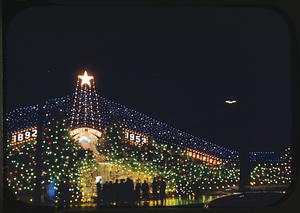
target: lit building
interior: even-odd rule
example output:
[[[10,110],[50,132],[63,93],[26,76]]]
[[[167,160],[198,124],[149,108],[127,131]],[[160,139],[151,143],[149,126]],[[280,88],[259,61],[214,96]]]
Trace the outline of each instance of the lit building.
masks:
[[[171,194],[180,195],[192,193],[191,185],[200,180],[202,190],[215,191],[229,189],[236,189],[239,179],[239,157],[237,152],[183,132],[168,125],[98,95],[96,91],[93,77],[84,71],[83,75],[79,75],[75,92],[69,96],[47,100],[42,106],[36,105],[14,110],[6,114],[6,123],[8,135],[7,146],[7,178],[9,185],[17,196],[29,200],[33,198],[36,191],[37,181],[40,181],[44,195],[43,202],[50,201],[58,202],[61,191],[61,184],[68,181],[72,194],[72,203],[91,202],[96,195],[95,181],[97,177],[102,177],[102,181],[113,181],[129,177],[149,181],[157,175],[167,180],[167,192]],[[50,187],[54,198],[44,191]],[[37,133],[41,133],[41,138],[38,142]],[[36,174],[37,167],[40,172]]]

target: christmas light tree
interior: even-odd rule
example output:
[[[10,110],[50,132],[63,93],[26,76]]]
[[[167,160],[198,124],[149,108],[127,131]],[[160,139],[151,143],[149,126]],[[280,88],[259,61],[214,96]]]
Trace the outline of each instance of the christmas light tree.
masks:
[[[20,199],[27,202],[31,202],[33,201],[36,177],[34,172],[36,168],[37,161],[35,153],[36,149],[37,140],[36,139],[36,130],[37,114],[38,106],[34,104],[33,106],[20,108],[6,114],[6,130],[8,131],[7,138],[4,144],[4,152],[6,159],[4,167],[4,171],[6,176],[6,180],[8,185],[14,194]]]
[[[66,178],[70,179],[68,190],[70,191],[71,197],[70,203],[77,203],[81,201],[81,195],[79,186],[78,182],[79,182],[78,166],[77,165],[83,157],[79,155],[80,148],[78,144],[70,140],[69,133],[67,126],[66,127],[67,122],[65,119],[53,118],[48,121],[43,133],[44,137],[42,143],[42,149],[45,150],[41,153],[42,169],[42,185],[45,186],[50,185],[53,178],[55,181],[54,187],[55,195],[54,203],[60,203],[60,199],[64,192],[60,191],[60,185],[66,182]]]
[[[98,96],[95,88],[95,84],[94,77],[89,75],[85,70],[83,75],[79,75],[78,78],[75,93],[72,109],[71,116],[71,122],[70,126],[72,129],[80,127],[88,127],[96,129],[100,129],[101,125],[100,121],[99,102]]]
[[[251,173],[251,177],[250,184],[252,186],[257,186],[264,185],[262,186],[271,185],[287,185],[291,183],[291,159],[292,159],[290,146],[289,148],[285,149],[285,151],[280,158],[281,162],[270,162],[257,164],[254,168]]]
[[[25,143],[15,145],[13,144],[8,145],[6,155],[7,158],[5,168],[7,177],[7,181],[8,185],[17,196],[28,202],[32,202],[36,176],[35,177],[34,171],[36,164],[35,154],[34,152],[37,141],[33,140]],[[9,144],[9,140],[8,143]]]

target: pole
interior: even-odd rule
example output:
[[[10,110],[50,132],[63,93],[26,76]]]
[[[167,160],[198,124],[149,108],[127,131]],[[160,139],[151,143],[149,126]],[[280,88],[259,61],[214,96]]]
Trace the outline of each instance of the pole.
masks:
[[[250,175],[250,167],[249,156],[249,152],[246,150],[240,149],[240,153],[239,151],[240,157],[240,176],[239,187],[239,191],[244,192],[245,192],[249,191]]]
[[[43,122],[44,114],[43,105],[41,102],[38,106],[38,113],[37,132],[37,138],[35,154],[35,172],[36,180],[35,182],[36,184],[34,192],[34,203],[37,205],[41,205],[42,203],[42,198],[41,200],[42,192],[42,186],[41,182],[42,180],[41,173],[42,171],[41,166],[42,161],[41,160],[41,155],[42,151],[43,151],[41,146],[43,138]]]

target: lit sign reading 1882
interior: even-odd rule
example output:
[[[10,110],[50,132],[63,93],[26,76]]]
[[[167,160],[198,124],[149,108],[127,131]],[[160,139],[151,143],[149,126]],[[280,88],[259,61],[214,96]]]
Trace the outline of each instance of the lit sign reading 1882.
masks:
[[[12,133],[12,144],[10,145],[16,145],[33,140],[35,140],[37,137],[37,127],[33,127],[31,128],[30,128],[22,130]]]
[[[125,140],[127,140],[127,141],[142,145],[147,143],[148,141],[148,136],[146,136],[142,134],[132,131],[133,130],[124,129],[124,132],[123,130]]]

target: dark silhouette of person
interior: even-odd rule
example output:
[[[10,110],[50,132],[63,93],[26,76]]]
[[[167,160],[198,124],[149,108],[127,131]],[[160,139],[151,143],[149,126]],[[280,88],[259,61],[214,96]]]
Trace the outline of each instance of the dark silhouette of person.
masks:
[[[152,191],[153,199],[156,199],[154,200],[158,199],[158,192],[159,186],[159,182],[158,182],[156,177],[154,177],[151,187],[152,187]]]
[[[126,188],[127,198],[126,200],[128,204],[132,206],[134,202],[134,184],[132,180],[128,177],[126,181]]]
[[[141,184],[139,179],[135,182],[137,182],[135,188],[135,192],[134,190],[135,194],[135,199],[138,203],[140,201],[141,195]]]
[[[193,191],[195,195],[195,201],[198,201],[200,197],[201,192],[200,185],[200,181],[201,180],[197,179],[194,184],[193,187]]]
[[[141,188],[142,190],[142,198],[146,200],[150,199],[149,198],[149,186],[147,182],[146,181],[145,179],[144,181]]]
[[[101,203],[101,198],[104,199],[103,194],[102,187],[100,182],[98,182],[96,183],[96,187],[97,191],[96,189],[97,195],[97,207],[100,207]],[[104,189],[104,186],[103,188]]]
[[[112,205],[111,204],[113,201],[113,185],[112,181],[109,181],[107,187],[107,199],[108,205]]]
[[[113,202],[115,202],[117,206],[119,203],[119,195],[120,197],[118,190],[119,192],[119,181],[117,178],[114,184],[113,182],[112,190],[113,188],[113,197],[112,195],[113,199]]]
[[[127,195],[126,194],[126,186],[125,179],[121,179],[121,181],[119,185],[118,196],[119,194],[119,203],[120,205],[124,205],[125,204]]]
[[[60,207],[64,207],[68,208],[70,204],[71,194],[69,188],[70,190],[70,178],[66,176],[67,177],[62,178],[62,180],[60,184],[59,185],[59,193],[60,191],[59,198],[59,203]]]
[[[108,182],[107,181],[103,184],[102,195],[103,205],[106,206],[108,205],[108,189],[109,191],[108,186]]]
[[[159,194],[161,202],[161,205],[164,205],[166,200],[165,201],[166,197],[166,183],[162,177],[159,183]]]
[[[129,181],[128,183],[127,178],[125,182],[125,178],[124,180],[123,187],[123,193],[122,191],[123,195],[123,202],[124,206],[126,203],[126,206],[129,202],[130,190]]]

